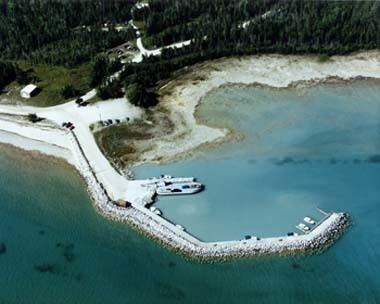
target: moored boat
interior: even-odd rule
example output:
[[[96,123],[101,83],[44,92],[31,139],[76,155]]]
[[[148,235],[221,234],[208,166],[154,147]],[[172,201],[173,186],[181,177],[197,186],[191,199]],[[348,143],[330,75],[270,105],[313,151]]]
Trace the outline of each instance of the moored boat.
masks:
[[[316,224],[315,219],[314,221],[311,217],[307,216],[304,218],[304,221],[309,224],[314,225]]]
[[[302,231],[306,232],[310,230],[310,228],[306,225],[302,223],[299,223],[296,227]]]
[[[176,227],[181,230],[184,231],[185,231],[185,229],[182,225],[176,224]]]
[[[181,183],[169,184],[165,186],[157,187],[156,192],[159,195],[181,195],[194,194],[199,192],[203,189],[203,185],[199,183],[191,182],[187,183]]]

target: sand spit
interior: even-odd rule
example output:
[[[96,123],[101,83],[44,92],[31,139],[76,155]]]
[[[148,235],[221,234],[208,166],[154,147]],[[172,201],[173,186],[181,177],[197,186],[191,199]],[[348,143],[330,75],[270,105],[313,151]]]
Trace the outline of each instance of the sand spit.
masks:
[[[320,63],[317,56],[294,56],[268,55],[221,59],[196,65],[188,69],[186,73],[166,84],[159,91],[161,96],[160,106],[166,110],[175,127],[173,133],[146,144],[150,148],[139,152],[139,162],[169,162],[187,156],[200,147],[217,144],[226,140],[226,136],[230,134],[230,130],[213,128],[199,123],[195,116],[196,108],[208,93],[220,87],[227,86],[263,86],[276,88],[303,87],[331,81],[346,81],[358,78],[380,78],[380,51],[373,51],[344,56],[333,56],[328,62]]]

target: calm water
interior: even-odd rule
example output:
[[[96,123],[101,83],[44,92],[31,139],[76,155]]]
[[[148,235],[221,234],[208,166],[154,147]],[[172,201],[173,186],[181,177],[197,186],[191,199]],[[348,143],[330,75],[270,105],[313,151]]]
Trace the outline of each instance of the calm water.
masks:
[[[113,223],[99,216],[94,210],[84,189],[84,184],[70,169],[38,159],[27,159],[23,156],[3,148],[0,152],[0,240],[7,248],[0,255],[0,303],[248,303],[380,303],[380,164],[378,155],[380,151],[380,89],[367,81],[345,86],[327,86],[299,91],[275,91],[260,89],[224,89],[211,94],[198,113],[204,116],[212,112],[227,123],[234,124],[245,137],[245,141],[225,145],[219,149],[202,153],[197,159],[165,166],[146,166],[138,169],[139,175],[150,176],[163,172],[175,175],[195,175],[207,184],[207,190],[191,200],[187,198],[161,200],[158,204],[171,219],[182,222],[195,234],[205,239],[216,239],[239,236],[248,232],[261,235],[287,232],[300,220],[300,216],[314,212],[316,206],[326,209],[349,211],[353,218],[353,227],[333,246],[321,255],[288,257],[270,257],[233,262],[203,265],[187,261],[137,234],[125,225]]]
[[[380,204],[380,181],[380,88],[373,84],[358,82],[351,86],[333,85],[305,89],[276,91],[268,89],[246,88],[224,88],[214,92],[206,98],[198,113],[201,119],[213,125],[220,121],[236,128],[243,140],[239,142],[224,145],[221,149],[206,152],[195,159],[163,166],[144,166],[138,169],[139,176],[167,173],[177,176],[196,176],[207,186],[206,191],[196,196],[161,198],[157,205],[169,219],[180,223],[196,236],[207,241],[240,239],[247,234],[262,236],[279,236],[295,230],[295,225],[307,215],[321,218],[317,211],[317,206],[324,210],[351,211],[352,207],[361,207],[365,199],[365,206]]]

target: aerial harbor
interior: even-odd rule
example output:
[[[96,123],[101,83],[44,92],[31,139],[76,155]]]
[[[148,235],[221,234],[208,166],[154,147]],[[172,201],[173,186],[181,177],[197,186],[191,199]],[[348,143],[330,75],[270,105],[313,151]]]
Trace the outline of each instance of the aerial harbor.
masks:
[[[24,1],[0,1],[0,216],[0,303],[249,303],[377,303],[380,299],[379,213],[380,139],[380,4],[375,1],[226,1],[222,0],[76,1]]]

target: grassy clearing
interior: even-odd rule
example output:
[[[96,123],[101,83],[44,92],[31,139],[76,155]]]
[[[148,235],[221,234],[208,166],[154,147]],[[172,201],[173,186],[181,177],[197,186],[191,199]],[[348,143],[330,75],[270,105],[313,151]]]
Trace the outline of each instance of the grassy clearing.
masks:
[[[146,120],[140,120],[130,124],[115,125],[99,131],[94,134],[97,142],[102,151],[110,161],[120,167],[125,167],[132,163],[140,157],[143,152],[153,149],[155,145],[153,139],[158,139],[172,133],[174,129],[173,123],[169,120],[167,115],[164,111],[155,109],[157,110],[154,112],[146,111]]]
[[[129,160],[133,160],[133,156],[136,151],[133,144],[126,142],[127,137],[128,139],[129,129],[127,125],[120,125],[107,128],[94,134],[97,143],[101,150],[114,165],[124,167]]]
[[[152,137],[147,130],[150,127],[141,121],[135,123],[132,125],[117,125],[103,129],[103,130],[95,133],[95,137],[97,142],[101,149],[110,159],[114,160],[120,160],[123,162],[128,162],[128,160],[133,160],[134,158],[133,154],[136,153],[136,150],[133,143],[136,140],[143,140],[152,139]]]
[[[89,63],[84,64],[74,68],[67,68],[59,66],[37,65],[33,65],[27,62],[17,62],[22,70],[31,70],[33,74],[37,77],[37,84],[42,91],[36,96],[26,101],[29,104],[44,107],[51,106],[63,103],[66,101],[61,94],[62,89],[67,85],[72,85],[82,93],[85,93],[90,90],[89,83],[89,79],[91,67]],[[15,83],[12,86],[14,98],[20,99],[19,94],[19,89],[23,87]]]

